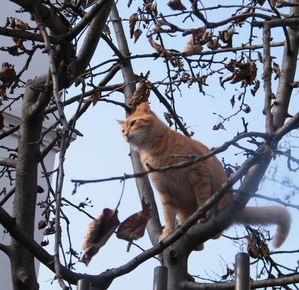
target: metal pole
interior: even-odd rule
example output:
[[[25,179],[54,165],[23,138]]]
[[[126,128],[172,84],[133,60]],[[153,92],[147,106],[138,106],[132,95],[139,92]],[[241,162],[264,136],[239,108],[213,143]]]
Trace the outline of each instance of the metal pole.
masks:
[[[91,286],[91,284],[90,280],[86,279],[80,279],[79,281],[78,279],[77,286],[77,290],[90,290]]]
[[[250,277],[249,260],[249,256],[247,253],[241,252],[236,255],[235,260],[236,267],[235,272],[236,277],[235,286],[235,290],[249,290],[250,288]]]
[[[167,290],[168,268],[164,266],[159,266],[154,269],[154,281],[153,290]]]

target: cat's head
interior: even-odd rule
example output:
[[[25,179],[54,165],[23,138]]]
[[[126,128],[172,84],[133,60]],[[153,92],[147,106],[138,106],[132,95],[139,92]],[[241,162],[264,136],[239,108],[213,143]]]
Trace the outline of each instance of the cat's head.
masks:
[[[150,109],[148,102],[145,102],[137,106],[136,111],[125,120],[118,120],[119,124],[122,126],[122,130],[123,136],[127,142],[137,149],[140,149],[150,145],[151,142],[155,142],[155,138],[159,132],[161,125],[161,123],[164,128],[163,124]]]

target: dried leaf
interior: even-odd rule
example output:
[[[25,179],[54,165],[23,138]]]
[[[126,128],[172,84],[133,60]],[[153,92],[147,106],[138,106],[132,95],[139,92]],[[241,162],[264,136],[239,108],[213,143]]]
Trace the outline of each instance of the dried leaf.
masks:
[[[218,129],[226,130],[226,129],[223,124],[224,123],[219,122],[221,123],[217,123],[219,124],[213,126],[213,130],[220,130]]]
[[[45,241],[41,241],[41,246],[44,247],[48,245],[49,244],[49,240],[43,240]]]
[[[119,224],[118,216],[117,215],[118,211],[106,208],[105,208],[100,216],[93,221],[89,224],[87,232],[85,236],[83,247],[84,252],[85,252],[81,261],[87,266],[92,258],[107,241],[110,237]]]
[[[253,88],[252,90],[251,88],[251,92],[253,96],[255,96],[257,91],[258,91],[258,90],[260,86],[260,82],[261,81],[257,80],[256,79],[254,87]]]
[[[148,100],[148,99],[150,92],[150,83],[149,81],[145,79],[141,79],[137,86],[135,91],[128,104],[131,106],[135,106],[136,107],[140,104]]]
[[[200,44],[204,45],[205,44],[211,39],[211,34],[209,32],[205,31],[204,32],[201,37],[200,42]]]
[[[47,236],[45,235],[51,235],[55,233],[55,227],[46,227],[43,231],[43,235]]]
[[[260,254],[258,244],[257,238],[253,235],[251,234],[246,237],[248,242],[247,249],[248,254],[253,258],[259,258],[260,256]]]
[[[156,51],[159,55],[160,56],[169,57],[170,55],[170,53],[163,47],[157,43],[156,43],[152,37],[153,36],[149,36],[148,39],[151,45]]]
[[[186,10],[186,8],[182,2],[180,1],[182,0],[171,0],[166,4],[173,10],[177,10],[181,11]]]
[[[270,256],[270,252],[268,246],[264,241],[260,240],[260,248],[263,256],[267,258]]]
[[[274,62],[273,63],[273,71],[275,74],[275,78],[273,79],[277,80],[279,77],[281,72],[279,64],[278,64]]]
[[[204,75],[206,76],[202,76],[198,78],[198,83],[199,81],[200,85],[205,86],[210,86],[207,84],[207,80],[208,76]]]
[[[132,3],[132,0],[128,0],[127,6],[130,7]]]
[[[207,43],[207,47],[212,50],[215,50],[219,48],[219,43],[217,39],[210,39]]]
[[[40,220],[38,224],[38,228],[39,230],[42,229],[46,228],[47,224],[47,221],[43,220]]]
[[[19,47],[18,45],[12,45],[14,46],[7,47],[7,50],[9,54],[13,56],[17,56]]]
[[[142,33],[142,31],[139,27],[138,29],[134,31],[133,35],[134,41],[135,44],[141,35]]]
[[[232,43],[233,37],[234,34],[238,34],[237,33],[234,28],[233,29],[221,31],[219,33],[219,39],[224,43],[228,45],[225,47],[232,47]]]
[[[192,44],[189,42],[188,42],[185,47],[183,53],[187,56],[196,55],[194,54],[199,54],[201,53],[203,49],[201,45],[199,44]]]
[[[100,98],[100,96],[101,96],[99,91],[97,91],[93,93],[92,98],[92,102],[93,106],[95,106]]]
[[[186,56],[190,56],[195,54],[199,54],[203,49],[200,43],[199,44],[199,39],[195,37],[193,33],[186,45],[183,52]]]
[[[146,225],[151,216],[151,210],[152,208],[150,203],[146,203],[143,199],[142,202],[142,211],[136,213],[127,218],[126,220],[121,223],[117,231],[117,236],[119,239],[123,239],[127,241],[131,242],[140,238],[143,236],[145,231]]]
[[[28,23],[26,23],[20,20],[18,20],[18,22],[16,24],[16,28],[20,30],[25,30],[29,28],[29,27]]]
[[[4,83],[9,83],[13,81],[16,77],[16,73],[13,66],[11,64],[7,63],[2,63],[2,66],[0,72],[0,80]]]
[[[245,104],[244,103],[242,110],[246,113],[250,113],[251,111],[251,109],[249,105]]]
[[[230,83],[234,84],[238,82],[242,82],[242,87],[253,84],[256,78],[257,72],[257,68],[255,63],[250,59],[247,59],[249,60],[245,63],[244,63],[240,61],[232,60],[227,64],[225,66],[231,73],[232,71],[232,75],[224,80],[222,80],[222,86],[225,82],[230,81]]]
[[[107,35],[110,35],[111,33],[111,32],[109,27],[106,23],[103,28],[103,33]]]
[[[157,2],[154,2],[150,3],[152,2],[149,2],[145,3],[145,5],[146,9],[150,12],[153,12],[156,17],[158,14],[157,6]]]
[[[133,35],[135,30],[135,26],[138,20],[138,14],[136,13],[134,13],[130,16],[129,21],[130,37],[131,38],[133,38]]]
[[[257,51],[257,53],[258,59],[260,63],[263,63],[263,56],[261,52],[259,51]]]
[[[258,0],[257,2],[260,6],[264,6],[262,5],[267,1],[265,0]]]
[[[233,109],[234,108],[235,102],[235,96],[233,95],[231,99],[230,98],[230,102]]]

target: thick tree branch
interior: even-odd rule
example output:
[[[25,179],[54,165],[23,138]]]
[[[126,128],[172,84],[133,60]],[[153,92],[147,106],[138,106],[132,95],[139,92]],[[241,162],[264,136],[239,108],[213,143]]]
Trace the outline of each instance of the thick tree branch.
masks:
[[[152,244],[156,244],[159,236],[162,230],[161,224],[160,222],[153,191],[150,184],[148,177],[144,175],[144,177],[136,179],[136,183],[140,198],[145,197],[145,201],[148,202],[152,205],[152,218],[148,221],[147,227]],[[122,55],[126,57],[130,55],[130,54],[126,38],[115,3],[113,2],[112,8],[110,16],[113,23],[114,30],[116,35],[119,49]],[[125,84],[129,84],[124,87],[125,100],[127,104],[135,91],[135,81],[136,79],[130,60],[123,61],[121,63],[121,68]],[[131,149],[130,156],[133,166],[134,172],[139,172],[143,171],[139,156],[135,151]]]
[[[5,159],[0,159],[0,166],[12,167],[15,168],[17,163],[17,160],[15,159],[7,158],[3,158]]]
[[[298,52],[299,42],[299,32],[296,26],[295,30],[292,28],[288,28],[289,42],[289,46],[285,45],[281,69],[279,79],[279,83],[277,91],[276,98],[272,111],[274,119],[273,120],[274,129],[277,129],[281,127],[288,116],[288,109],[291,96],[293,88],[290,84],[294,82],[295,71],[296,72]],[[290,15],[299,16],[299,7],[297,6],[291,8]],[[290,3],[298,4],[299,0],[295,0]]]
[[[101,7],[101,10],[97,11],[97,13],[94,17],[91,22],[88,30],[86,34],[82,45],[75,61],[71,65],[70,69],[72,78],[74,78],[78,76],[84,72],[86,68],[89,64],[92,57],[97,47],[98,43],[100,39],[101,33],[106,22],[108,16],[110,12],[113,0],[109,0],[105,1],[99,1],[99,7]]]

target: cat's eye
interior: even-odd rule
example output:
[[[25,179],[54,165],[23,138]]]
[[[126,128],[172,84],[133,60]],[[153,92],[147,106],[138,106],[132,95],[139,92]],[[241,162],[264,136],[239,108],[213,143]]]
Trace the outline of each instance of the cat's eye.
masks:
[[[134,126],[137,120],[134,120],[130,122],[130,127]]]

